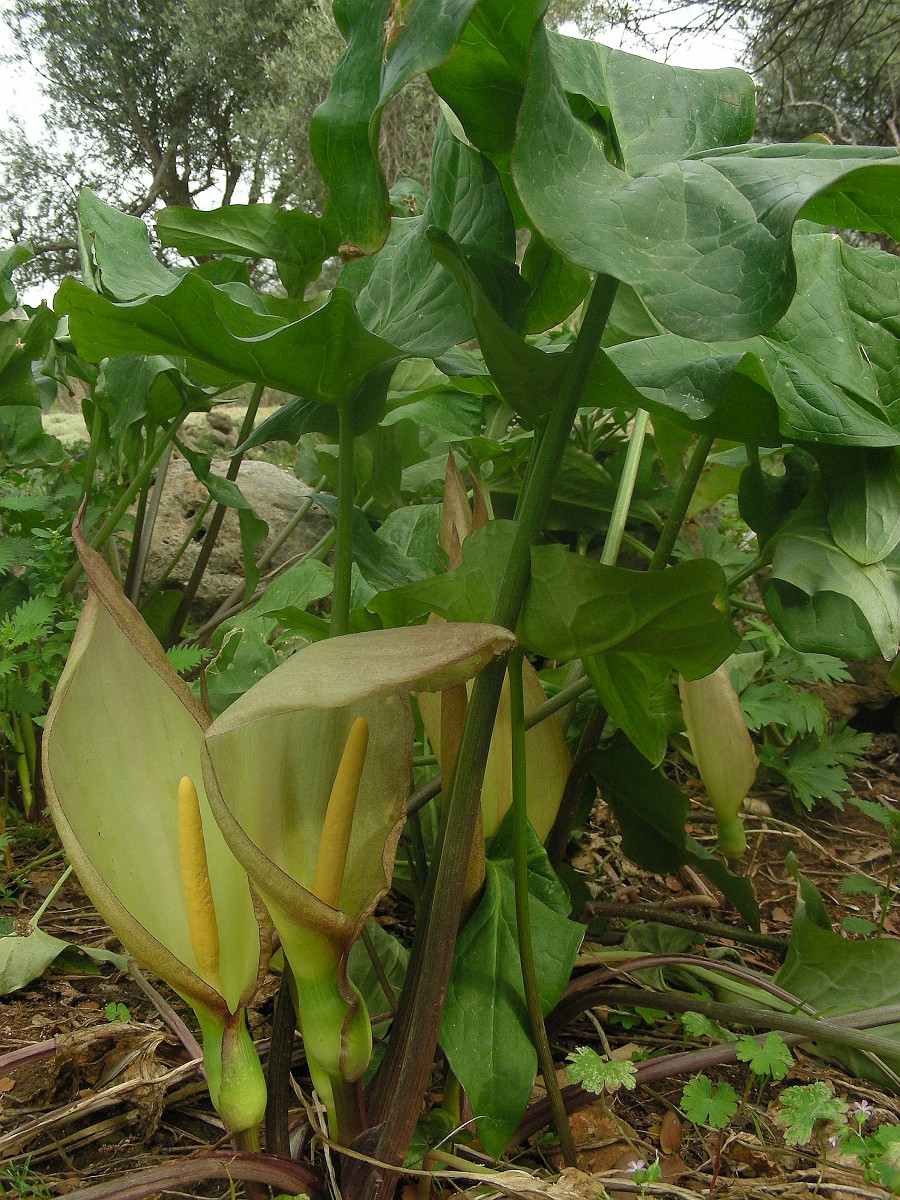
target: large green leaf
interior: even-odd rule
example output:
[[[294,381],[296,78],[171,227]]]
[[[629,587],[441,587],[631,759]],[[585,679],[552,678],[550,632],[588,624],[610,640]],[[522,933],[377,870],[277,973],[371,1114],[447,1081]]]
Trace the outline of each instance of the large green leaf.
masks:
[[[755,351],[764,363],[775,386],[775,396],[787,402],[785,432],[792,437],[865,444],[858,438],[855,426],[866,415],[895,430],[900,426],[900,371],[898,349],[900,334],[900,260],[893,254],[850,246],[838,237],[804,221],[794,226],[793,249],[797,270],[797,291],[787,312],[767,336],[754,342]],[[810,415],[791,410],[792,393],[810,407]]]
[[[30,315],[23,319],[16,318],[0,322],[0,406],[11,405],[40,407],[40,400],[32,364],[45,356],[56,330],[59,318],[43,303],[36,308],[28,310]]]
[[[759,928],[759,911],[749,881],[733,873],[722,860],[686,833],[685,826],[690,810],[688,798],[664,774],[653,768],[642,754],[619,735],[610,746],[596,756],[592,768],[592,774],[600,789],[603,798],[611,808],[622,831],[622,849],[639,866],[656,873],[668,873],[688,864],[703,873],[733,904],[752,927]]]
[[[687,679],[706,675],[734,649],[738,639],[726,610],[724,574],[715,562],[704,558],[682,563],[661,572],[636,572],[608,566],[573,553],[558,545],[538,547],[532,553],[531,579],[519,627],[520,640],[548,658],[569,659],[613,649],[653,655],[677,668]]]
[[[354,507],[352,525],[353,561],[364,579],[374,588],[390,588],[422,578],[425,573],[417,559],[408,556],[392,542],[379,538],[371,528],[363,512]],[[338,503],[336,497],[321,492],[317,497],[317,502],[333,520],[337,519]]]
[[[668,412],[679,423],[720,436],[765,445],[779,445],[779,438],[849,446],[892,446],[900,443],[900,376],[898,346],[900,331],[900,264],[894,255],[852,247],[804,221],[794,228],[793,248],[798,274],[797,290],[787,312],[768,334],[743,341],[709,345],[668,334],[628,342],[608,350],[611,358],[643,395],[652,412]]]
[[[450,237],[436,229],[429,232],[435,258],[445,267],[463,293],[470,309],[486,364],[502,397],[516,411],[532,419],[550,411],[568,359],[558,355],[548,355],[527,341],[515,327],[517,314],[524,322],[528,297],[527,286],[512,264],[505,272],[493,271],[482,255],[457,245]],[[483,279],[493,273],[493,296],[486,290]]]
[[[438,66],[450,53],[476,0],[421,0],[407,8],[387,0],[336,0],[333,8],[335,19],[348,46],[334,73],[330,93],[315,112],[310,129],[310,145],[317,164],[330,189],[332,207],[344,241],[367,254],[379,250],[388,235],[391,202],[377,155],[383,106],[415,75]]]
[[[900,634],[900,590],[884,562],[864,566],[844,552],[834,541],[827,519],[827,501],[820,486],[781,524],[769,543],[772,555],[771,576],[763,595],[772,617],[791,645],[806,652],[830,653],[845,658],[868,657],[879,651],[887,660],[896,656]]]
[[[750,76],[738,69],[698,70],[675,67],[582,39],[550,34],[548,41],[559,82],[573,107],[589,120],[628,175],[640,175],[660,164],[673,162],[714,147],[744,143],[752,136],[755,120],[754,87]],[[576,97],[587,103],[578,107]]]
[[[541,333],[559,324],[574,311],[585,295],[590,283],[590,274],[582,268],[575,266],[554,251],[536,232],[532,232],[522,263],[522,276],[532,290],[529,301],[527,329],[529,333]]]
[[[900,451],[897,447],[834,451],[830,448],[820,447],[816,454],[828,494],[828,524],[835,542],[842,551],[862,565],[873,565],[887,558],[900,542]]]
[[[22,242],[0,251],[0,315],[4,314],[17,303],[17,292],[11,278],[13,272],[19,267],[34,257],[33,247],[30,242]]]
[[[96,403],[108,413],[111,437],[120,438],[131,426],[136,426],[148,418],[158,425],[173,419],[190,397],[194,411],[207,411],[211,408],[214,392],[204,390],[188,379],[172,360],[158,355],[123,354],[107,360],[103,363],[93,397]]]
[[[168,270],[151,251],[147,226],[139,218],[130,216],[101,201],[87,189],[83,189],[78,198],[78,216],[81,235],[90,258],[96,284],[107,295],[119,301],[132,300],[145,296],[165,294],[177,285],[178,275]]]
[[[547,0],[518,0],[514,5],[507,0],[480,0],[464,29],[458,45],[443,67],[431,71],[430,78],[437,92],[449,105],[460,120],[470,141],[501,166],[507,161],[512,146],[527,68],[529,47],[535,25],[547,7]]]
[[[491,163],[454,138],[443,121],[436,134],[431,167],[431,194],[421,217],[394,218],[389,241],[377,256],[352,260],[343,269],[339,282],[353,293],[360,318],[368,329],[410,353],[432,357],[470,338],[474,332],[468,306],[444,267],[434,259],[427,232],[433,227],[445,231],[452,238],[474,246],[512,265],[515,258],[515,232],[512,219],[497,173]]]
[[[780,445],[782,440],[778,408],[760,364],[747,349],[716,348],[688,338],[666,334],[617,344],[605,352],[610,362],[640,394],[640,404],[654,415],[670,418],[682,427],[735,441],[747,441],[761,445]],[[589,395],[593,395],[594,378],[589,381]]]
[[[519,1121],[529,1100],[537,1069],[537,1056],[532,1042],[524,994],[516,928],[512,841],[508,821],[490,845],[486,866],[485,892],[480,903],[458,937],[439,1039],[455,1074],[464,1088],[477,1118],[478,1137],[487,1152],[499,1158]],[[569,901],[534,833],[530,831],[528,859],[529,901],[536,972],[543,1014],[547,1014],[561,998],[584,935],[584,927],[568,919]]]
[[[290,321],[257,312],[193,273],[187,273],[168,292],[125,303],[115,303],[67,278],[55,298],[56,310],[68,314],[71,335],[82,355],[95,361],[124,352],[157,353],[186,358],[193,372],[206,381],[223,385],[240,379],[256,382],[326,404],[348,403],[357,393],[370,371],[400,356],[396,348],[367,331],[357,317],[348,291],[337,287],[325,305],[300,320]]]
[[[480,251],[456,244],[452,238],[433,228],[429,234],[435,256],[447,269],[462,291],[470,308],[486,365],[501,396],[515,410],[531,420],[539,418],[552,408],[568,359],[565,353],[548,353],[527,341],[519,328],[526,323],[529,309],[529,289],[523,278],[511,267],[492,262]],[[643,399],[601,349],[593,363],[586,401],[607,408],[622,404],[637,407]]]
[[[668,668],[657,659],[635,654],[611,652],[588,656],[584,660],[584,668],[593,685],[597,698],[603,705],[612,719],[653,766],[658,766],[664,758],[667,747],[668,724],[664,714],[656,709],[653,702],[653,691],[660,686],[668,674]]]
[[[280,276],[290,295],[302,297],[305,286],[317,277],[324,261],[337,253],[338,243],[337,229],[330,220],[305,211],[284,209],[272,204],[229,205],[209,212],[176,206],[163,209],[156,217],[157,231],[163,246],[174,246],[184,255],[222,255],[270,259],[275,262]]]
[[[847,940],[834,931],[820,895],[814,885],[797,871],[795,862],[788,863],[799,885],[789,949],[785,960],[774,981],[827,1016],[896,1003],[898,979],[900,975],[900,944],[891,937],[859,942]],[[818,1046],[828,1057],[846,1065],[859,1077],[875,1080],[883,1085],[893,1086],[886,1076],[861,1052],[821,1041]],[[900,1072],[900,1023],[880,1028],[880,1034],[897,1042],[897,1055],[885,1061],[894,1072]]]
[[[58,466],[69,457],[61,443],[54,437],[46,435],[43,430],[41,409],[36,405],[16,404],[0,404],[0,455],[6,455],[20,465]]]
[[[749,337],[771,326],[787,309],[797,280],[790,247],[791,225],[808,203],[824,192],[839,223],[896,235],[900,232],[897,198],[900,193],[900,158],[894,150],[818,145],[725,147],[654,165],[636,175],[611,163],[608,147],[587,122],[573,114],[545,32],[539,27],[534,34],[529,74],[519,119],[519,131],[511,166],[516,189],[528,215],[543,237],[574,263],[624,280],[637,290],[655,317],[672,331],[705,339]],[[810,215],[822,216],[821,209],[810,208]]]
[[[709,673],[732,652],[738,640],[724,602],[724,576],[720,567],[710,560],[694,560],[654,573],[628,571],[581,557],[557,544],[532,549],[531,576],[516,634],[527,649],[546,658],[568,660],[613,649],[653,655],[693,679]],[[455,621],[486,620],[492,612],[502,566],[507,559],[514,529],[511,522],[494,520],[464,540],[462,565],[457,570],[374,597],[368,605],[389,623],[400,623],[431,611]]]
[[[782,456],[783,472],[777,475],[764,470],[760,456],[751,457],[741,474],[738,491],[740,513],[743,519],[756,534],[761,548],[765,546],[784,520],[803,502],[819,474],[815,461],[805,450],[790,446]]]

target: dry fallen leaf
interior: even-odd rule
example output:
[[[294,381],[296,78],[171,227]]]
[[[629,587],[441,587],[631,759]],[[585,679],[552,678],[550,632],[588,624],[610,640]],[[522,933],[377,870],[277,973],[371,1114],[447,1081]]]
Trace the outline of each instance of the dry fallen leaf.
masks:
[[[637,1133],[624,1122],[613,1117],[602,1104],[593,1104],[572,1114],[569,1119],[576,1150],[576,1160],[578,1169],[589,1174],[603,1174],[609,1171],[624,1152],[628,1150],[632,1140],[637,1141]],[[550,1155],[550,1161],[555,1168],[561,1170],[564,1164],[560,1154]],[[632,1150],[632,1157],[636,1156]]]
[[[683,1130],[681,1122],[677,1114],[673,1110],[668,1110],[662,1120],[659,1136],[661,1149],[664,1154],[674,1154],[680,1149],[683,1137]]]
[[[496,1194],[521,1200],[601,1200],[605,1191],[589,1174],[570,1168],[563,1171],[557,1181],[543,1180],[523,1170],[510,1170],[486,1176],[477,1189],[467,1191],[462,1195],[473,1197],[477,1194],[483,1198],[491,1193],[485,1193],[485,1184]]]

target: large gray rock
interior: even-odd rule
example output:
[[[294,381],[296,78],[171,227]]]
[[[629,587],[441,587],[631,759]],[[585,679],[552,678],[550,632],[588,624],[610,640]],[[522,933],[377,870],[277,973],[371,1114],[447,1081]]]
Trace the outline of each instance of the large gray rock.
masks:
[[[206,489],[196,478],[185,460],[176,452],[169,466],[151,542],[145,574],[145,587],[151,587],[160,577],[186,538],[207,498]],[[256,514],[269,524],[269,535],[258,555],[279,535],[310,494],[309,487],[284,470],[266,461],[243,460],[236,482]],[[234,510],[228,509],[193,607],[195,617],[207,617],[243,583],[243,564],[238,516]],[[270,566],[276,567],[287,563],[311,548],[332,526],[322,509],[314,505],[276,554]],[[212,507],[187,549],[168,578],[172,584],[185,586],[190,577],[202,546]],[[227,463],[213,464],[214,473],[225,475]]]

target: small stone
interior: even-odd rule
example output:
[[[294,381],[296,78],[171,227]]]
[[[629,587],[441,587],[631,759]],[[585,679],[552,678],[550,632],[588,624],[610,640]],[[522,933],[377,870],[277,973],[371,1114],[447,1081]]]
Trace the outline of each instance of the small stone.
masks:
[[[207,492],[184,459],[176,453],[170,463],[150,546],[144,581],[145,589],[151,588],[188,536],[207,498]],[[264,460],[244,460],[241,465],[236,482],[257,515],[268,523],[268,539],[258,550],[258,555],[278,536],[310,494],[310,488],[288,472]],[[207,618],[243,583],[243,560],[238,516],[235,510],[228,509],[193,607],[194,617]],[[329,518],[314,505],[276,555],[271,565],[276,567],[295,559],[313,546],[332,527]],[[187,584],[201,549],[208,518],[203,523],[169,577],[171,584],[183,587]],[[227,462],[213,462],[213,472],[223,476],[227,470]]]

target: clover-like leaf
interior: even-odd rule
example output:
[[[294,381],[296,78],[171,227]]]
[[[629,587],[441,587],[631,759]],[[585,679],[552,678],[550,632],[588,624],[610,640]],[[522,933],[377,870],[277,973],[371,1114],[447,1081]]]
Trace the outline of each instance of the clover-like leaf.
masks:
[[[686,1115],[694,1124],[706,1126],[713,1129],[723,1129],[729,1125],[737,1110],[739,1103],[738,1095],[727,1082],[714,1083],[705,1075],[699,1075],[689,1081],[682,1092],[682,1106]]]
[[[802,1145],[811,1140],[816,1124],[820,1121],[843,1121],[847,1108],[846,1103],[835,1096],[830,1084],[820,1081],[807,1085],[787,1088],[780,1094],[780,1108],[774,1115],[774,1122],[784,1129],[785,1140],[791,1145]]]
[[[739,1040],[736,1049],[736,1056],[741,1061],[747,1062],[754,1073],[761,1076],[768,1076],[775,1080],[783,1079],[788,1073],[794,1061],[793,1055],[781,1036],[773,1031],[768,1034],[764,1043],[760,1044],[756,1039],[748,1035]]]
[[[567,1056],[566,1074],[571,1081],[596,1094],[612,1093],[622,1088],[633,1090],[636,1085],[636,1069],[633,1062],[622,1060],[605,1060],[590,1047],[582,1046]]]

